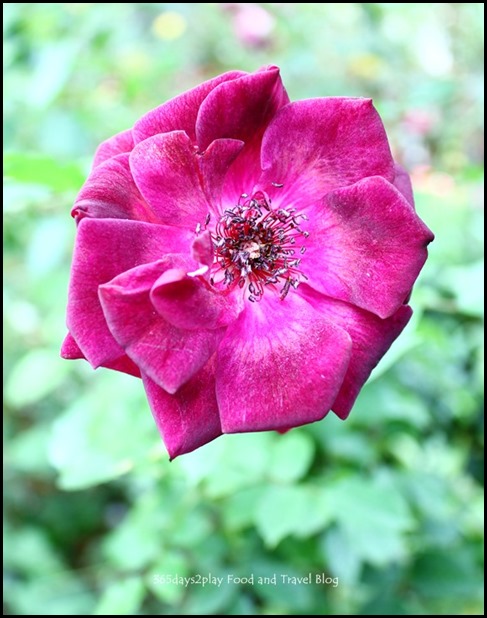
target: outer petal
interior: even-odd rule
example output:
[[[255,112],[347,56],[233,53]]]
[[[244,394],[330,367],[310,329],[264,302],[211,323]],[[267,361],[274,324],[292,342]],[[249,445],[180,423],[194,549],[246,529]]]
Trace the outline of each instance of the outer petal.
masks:
[[[352,184],[365,177],[378,175],[392,181],[394,177],[394,166],[383,124],[370,99],[332,98],[323,98],[299,101],[289,104],[279,112],[265,133],[262,146],[262,168],[264,172],[258,185],[284,206],[293,206],[301,209],[314,203],[329,191]],[[283,184],[283,188],[275,188],[272,183]]]
[[[332,409],[340,418],[345,419],[348,415],[362,387],[365,383],[373,369],[408,323],[412,313],[410,306],[401,306],[399,310],[387,319],[383,320],[373,314],[346,303],[325,297],[305,285],[301,285],[300,292],[311,303],[318,312],[343,329],[349,334],[352,340],[352,353],[349,365],[344,380]]]
[[[141,195],[133,179],[129,164],[129,155],[125,153],[113,157],[93,169],[78,195],[71,214],[78,221],[84,217],[130,219],[151,222],[158,222],[157,216]]]
[[[243,312],[238,321],[228,327],[226,335],[218,349],[216,377],[216,390],[223,433],[284,429],[319,420],[326,415],[336,397],[346,372],[350,356],[351,340],[347,333],[323,317],[295,293],[288,295],[284,301],[273,295]]]
[[[130,165],[134,179],[142,194],[157,214],[160,222],[193,230],[198,226],[203,226],[211,207],[206,195],[213,195],[220,190],[227,167],[241,149],[241,143],[233,140],[220,140],[226,144],[219,143],[202,155],[198,155],[187,135],[181,131],[154,136],[137,145],[130,155]],[[226,167],[224,157],[229,161]],[[201,172],[205,172],[204,181]],[[204,169],[199,169],[202,162]]]
[[[406,200],[390,183],[379,177],[364,179],[350,187],[338,190],[326,196],[322,206],[315,208],[310,214],[309,226],[310,236],[307,241],[307,253],[303,258],[301,266],[309,278],[309,285],[326,295],[351,303],[385,318],[396,312],[406,299],[427,257],[427,246],[434,236],[419,218]]]
[[[132,375],[140,378],[140,372],[137,366],[125,354],[116,359],[101,366]],[[68,333],[63,342],[61,349],[61,357],[70,360],[82,359],[86,360],[81,350],[70,333]]]
[[[171,259],[166,258],[157,262],[144,265],[123,273],[99,288],[100,299],[108,326],[115,339],[142,371],[169,393],[174,393],[203,367],[215,351],[218,342],[221,337],[221,331],[216,330],[210,331],[205,330],[191,331],[175,328],[156,313],[150,299],[150,291],[154,283],[167,268],[172,266]]]
[[[143,375],[144,384],[152,412],[171,459],[194,450],[221,435],[221,429],[215,393],[214,359],[208,362],[199,372],[173,395],[168,394],[146,375]]]
[[[140,264],[151,262],[170,252],[180,252],[189,251],[191,235],[177,229],[140,222],[111,219],[91,219],[85,218],[79,224],[73,259],[68,297],[67,326],[86,358],[95,368],[114,361],[124,354],[124,350],[113,338],[106,323],[98,297],[98,287],[123,272]]]
[[[96,151],[92,167],[94,168],[110,158],[123,153],[128,153],[133,149],[134,145],[132,130],[130,129],[121,132],[106,140],[99,145]]]
[[[135,125],[133,129],[134,141],[138,143],[157,134],[180,130],[185,131],[192,141],[196,141],[195,127],[197,115],[201,104],[211,91],[222,82],[234,80],[246,75],[245,71],[231,71],[218,76],[176,97],[144,115]]]
[[[398,190],[413,207],[414,208],[415,204],[411,180],[409,175],[403,167],[395,163],[395,172],[394,185]]]
[[[72,360],[83,359],[85,358],[82,352],[79,347],[70,333],[68,333],[63,341],[61,348],[61,357],[68,360]]]

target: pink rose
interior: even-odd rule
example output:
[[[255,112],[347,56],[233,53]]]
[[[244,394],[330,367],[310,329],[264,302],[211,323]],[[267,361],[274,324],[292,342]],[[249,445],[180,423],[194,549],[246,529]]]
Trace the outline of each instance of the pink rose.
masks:
[[[221,75],[147,113],[132,128],[102,143],[96,153],[93,169],[78,196],[72,213],[78,224],[69,291],[67,322],[69,332],[61,352],[65,358],[86,358],[94,368],[102,366],[140,376],[171,459],[198,447],[224,433],[286,429],[322,419],[330,409],[345,419],[370,372],[408,322],[412,312],[406,301],[425,260],[433,235],[415,213],[409,176],[394,164],[382,122],[369,99],[319,98],[290,103],[276,67],[267,67],[251,74],[235,71]]]

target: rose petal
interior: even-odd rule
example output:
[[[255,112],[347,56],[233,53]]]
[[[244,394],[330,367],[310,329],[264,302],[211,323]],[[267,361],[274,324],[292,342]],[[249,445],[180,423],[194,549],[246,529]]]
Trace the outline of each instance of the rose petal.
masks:
[[[126,373],[135,377],[140,378],[141,374],[140,370],[134,362],[125,354],[112,361],[106,363],[102,365],[102,367],[113,370],[121,372]]]
[[[343,384],[331,409],[342,419],[347,418],[363,385],[364,385],[373,369],[388,350],[393,342],[401,333],[411,318],[412,312],[410,306],[403,306],[394,314],[383,321],[374,314],[355,308],[350,312],[350,304],[345,311],[342,306],[339,311],[343,311],[342,315],[343,322],[337,321],[352,337],[352,357]]]
[[[243,141],[231,139],[217,139],[209,145],[206,151],[198,154],[198,163],[202,185],[213,212],[217,214],[226,206],[222,197],[225,193],[224,188],[224,184],[228,179],[230,172],[233,168],[232,164],[235,159],[240,160],[240,154],[245,145]]]
[[[155,312],[150,297],[150,290],[161,274],[174,265],[174,260],[170,255],[162,260],[135,268],[121,274],[99,288],[100,299],[108,326],[114,338],[141,370],[169,393],[174,393],[203,367],[214,352],[221,335],[221,331],[200,330],[196,331],[182,330],[171,325]]]
[[[373,314],[352,305],[323,296],[306,285],[302,285],[299,289],[300,293],[306,298],[321,315],[325,316],[333,323],[346,331],[352,339],[352,352],[350,362],[344,380],[332,409],[340,418],[345,419],[348,415],[362,387],[368,378],[371,372],[390,347],[393,342],[400,334],[411,318],[412,312],[410,306],[401,306],[399,310],[387,319],[382,319]]]
[[[145,114],[141,119],[137,121],[133,129],[134,140],[136,144],[157,134],[180,130],[185,131],[192,141],[196,143],[195,125],[198,112],[203,101],[214,88],[224,82],[234,80],[247,74],[241,71],[231,71],[218,76],[178,96]]]
[[[135,147],[130,156],[130,165],[134,179],[142,194],[157,214],[159,222],[193,230],[204,225],[207,216],[213,209],[205,194],[212,195],[219,192],[227,167],[242,147],[240,142],[226,140],[226,144],[220,144],[209,150],[202,156],[197,154],[188,136],[182,130],[149,138]],[[200,168],[200,159],[204,164],[204,182],[203,172]],[[228,157],[226,164],[224,157]]]
[[[174,269],[163,273],[153,285],[150,296],[153,305],[161,316],[168,322],[178,328],[193,330],[200,329],[218,329],[228,325],[236,319],[243,308],[243,296],[238,294],[224,295],[217,292],[201,277],[181,276],[179,272]]]
[[[71,214],[78,221],[85,217],[98,218],[109,218],[130,219],[151,222],[158,222],[158,217],[144,199],[135,184],[130,170],[128,154],[121,154],[111,158],[93,169],[78,195]]]
[[[61,357],[68,360],[72,360],[83,359],[85,358],[79,347],[70,333],[68,333],[63,341],[61,348]]]
[[[113,339],[105,320],[98,296],[98,286],[109,281],[119,274],[137,265],[155,261],[166,253],[189,251],[191,235],[181,230],[147,223],[114,219],[93,219],[85,218],[79,224],[73,259],[68,297],[67,326],[86,358],[94,368],[114,361],[124,354],[123,348]]]
[[[278,110],[289,102],[289,98],[285,90],[277,67],[270,66],[234,81],[222,83],[210,93],[201,106],[198,116],[196,127],[198,144],[203,148],[218,138],[232,138],[245,142],[245,147],[231,167],[227,176],[224,190],[225,202],[222,207],[236,204],[241,194],[250,192],[260,176],[260,151],[262,139],[265,130]]]
[[[206,149],[211,142],[219,138],[230,138],[249,142],[258,134],[262,134],[277,111],[289,102],[289,98],[284,87],[277,67],[270,66],[235,80],[224,82],[217,86],[206,98],[202,103],[198,113],[196,124],[196,132],[197,142],[201,149]]]
[[[105,161],[117,155],[130,152],[134,146],[134,142],[131,128],[121,132],[106,140],[99,145],[95,153],[93,164],[93,169]]]
[[[427,257],[427,245],[433,240],[433,234],[419,218],[404,197],[389,183],[380,176],[363,180],[350,187],[344,188],[327,195],[325,200],[311,212],[308,228],[310,235],[306,242],[307,251],[302,260],[301,267],[308,277],[311,286],[325,295],[351,303],[385,318],[395,313],[406,299]]]
[[[138,367],[125,355],[123,355],[112,361],[102,365],[102,367],[122,372],[140,378],[141,376]],[[61,349],[61,357],[68,360],[86,359],[81,350],[69,332],[63,342]]]
[[[264,135],[262,146],[262,168],[264,172],[258,186],[268,192],[278,205],[295,207],[301,209],[313,204],[329,191],[352,184],[365,177],[378,175],[392,181],[394,177],[394,166],[383,124],[370,99],[360,99],[333,97],[298,101],[288,105],[279,111]],[[283,188],[276,188],[272,183],[283,184]]]
[[[344,378],[350,357],[351,339],[345,331],[331,323],[296,293],[290,293],[283,302],[271,292],[267,297],[242,313],[238,321],[228,327],[225,337],[218,348],[216,378],[216,389],[223,432],[227,433],[281,429],[317,421],[326,415],[334,401]]]
[[[146,375],[142,376],[152,413],[162,436],[171,460],[178,456],[192,451],[221,435],[221,429],[215,393],[214,360],[210,360],[195,376],[179,389],[176,394],[170,395]]]
[[[197,236],[193,242],[191,248],[191,254],[194,260],[199,263],[209,267],[213,264],[214,251],[210,231],[205,231]]]

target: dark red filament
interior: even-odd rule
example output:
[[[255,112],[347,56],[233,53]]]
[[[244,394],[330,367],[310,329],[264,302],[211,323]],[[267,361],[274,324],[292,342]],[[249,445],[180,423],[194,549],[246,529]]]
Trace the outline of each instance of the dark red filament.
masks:
[[[266,288],[279,289],[280,298],[284,300],[291,287],[296,288],[305,276],[299,269],[301,258],[295,256],[304,254],[306,249],[302,242],[310,233],[301,229],[300,222],[307,219],[306,215],[296,213],[296,208],[272,209],[269,197],[263,192],[259,191],[250,197],[244,194],[233,208],[225,210],[217,224],[212,237],[215,254],[211,281],[213,285],[223,284],[229,291],[238,287],[248,287],[250,301],[255,302],[261,299]]]

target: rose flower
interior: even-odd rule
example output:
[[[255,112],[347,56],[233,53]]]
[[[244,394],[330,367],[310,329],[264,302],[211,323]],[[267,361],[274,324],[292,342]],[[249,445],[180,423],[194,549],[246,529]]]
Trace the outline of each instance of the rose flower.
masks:
[[[415,213],[409,176],[393,162],[383,124],[369,99],[332,97],[290,102],[276,67],[267,67],[251,74],[235,71],[214,78],[147,113],[130,129],[103,142],[96,152],[93,168],[71,211],[78,225],[70,282],[67,315],[68,335],[62,347],[63,358],[85,358],[94,368],[102,366],[141,377],[154,416],[171,458],[193,450],[224,433],[287,429],[322,419],[330,410],[345,420],[370,372],[404,328],[412,313],[407,303],[413,285],[427,257],[427,246],[434,236]]]

